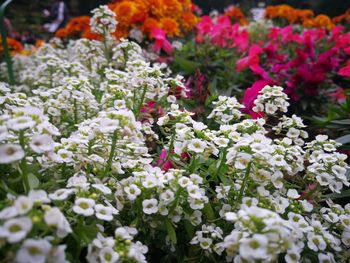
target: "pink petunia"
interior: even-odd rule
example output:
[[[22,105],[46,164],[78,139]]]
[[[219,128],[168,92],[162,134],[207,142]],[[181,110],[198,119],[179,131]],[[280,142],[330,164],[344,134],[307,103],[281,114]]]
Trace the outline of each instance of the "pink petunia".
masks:
[[[171,54],[173,49],[171,43],[166,39],[166,35],[164,31],[162,29],[158,28],[153,28],[151,32],[150,36],[155,39],[155,41],[154,50],[157,52],[163,49],[166,53]]]
[[[350,77],[350,61],[349,61],[346,66],[341,68],[338,72],[338,75],[346,77]]]
[[[245,107],[243,111],[249,114],[253,119],[260,118],[264,116],[264,113],[256,113],[251,109],[255,106],[254,101],[257,97],[258,96],[260,91],[267,85],[270,85],[274,83],[270,80],[258,80],[249,88],[245,91],[243,98],[243,103]]]

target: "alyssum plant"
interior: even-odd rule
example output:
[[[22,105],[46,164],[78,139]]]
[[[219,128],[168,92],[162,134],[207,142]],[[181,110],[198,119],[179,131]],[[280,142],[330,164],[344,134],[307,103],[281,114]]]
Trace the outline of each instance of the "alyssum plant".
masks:
[[[253,110],[263,117],[255,120],[247,118],[240,110],[243,106],[234,98],[220,96],[209,118],[208,126],[193,119],[192,114],[181,107],[181,96],[186,94],[180,77],[172,78],[162,65],[150,65],[143,57],[141,48],[133,42],[113,40],[109,34],[116,22],[106,6],[94,11],[93,23],[103,35],[104,42],[82,40],[72,41],[65,48],[59,43],[45,45],[29,57],[15,57],[15,65],[20,85],[10,87],[4,82],[0,88],[0,168],[1,172],[0,257],[5,262],[135,262],[304,262],[347,262],[350,257],[350,204],[343,207],[325,199],[324,195],[330,192],[340,193],[344,185],[348,186],[346,156],[336,151],[337,143],[322,135],[309,142],[302,119],[294,115],[290,117],[282,114],[288,111],[288,98],[281,87],[267,86],[259,92]]]

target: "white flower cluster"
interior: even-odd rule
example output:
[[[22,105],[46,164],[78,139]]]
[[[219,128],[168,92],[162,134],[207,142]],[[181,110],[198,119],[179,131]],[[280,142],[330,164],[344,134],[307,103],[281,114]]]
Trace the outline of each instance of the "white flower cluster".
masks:
[[[10,244],[14,245],[23,241],[15,257],[9,261],[24,263],[33,263],[50,261],[56,263],[66,263],[65,254],[66,245],[61,245],[57,246],[55,239],[62,239],[72,232],[70,225],[66,218],[59,208],[50,205],[51,201],[45,191],[41,190],[31,190],[27,196],[19,196],[13,199],[11,205],[0,211],[0,237]],[[46,235],[39,238],[27,238],[37,231],[36,229],[42,227],[43,222],[47,228]]]
[[[234,258],[234,260],[245,260],[250,262],[254,262],[261,260],[264,262],[272,262],[277,260],[277,254],[286,253],[285,259],[287,263],[296,262],[289,259],[297,253],[295,251],[299,244],[297,238],[293,236],[293,229],[291,225],[288,221],[282,219],[278,214],[266,209],[253,206],[249,207],[244,206],[237,213],[229,212],[225,214],[226,221],[235,222],[234,229],[229,235],[225,237],[222,245],[225,249],[227,254],[227,260],[230,261]]]
[[[91,31],[95,33],[97,33],[103,35],[115,32],[116,31],[117,23],[116,16],[114,12],[107,7],[109,6],[101,5],[100,7],[95,9],[91,11],[93,15],[90,20]]]
[[[253,107],[253,111],[258,112],[264,112],[271,115],[275,114],[278,111],[287,112],[287,108],[289,105],[288,101],[287,103],[288,98],[287,95],[283,92],[283,88],[279,86],[266,86],[258,93],[260,93],[254,101],[255,106]]]
[[[231,122],[233,120],[237,121],[238,120],[242,117],[242,112],[239,110],[245,107],[244,106],[238,102],[236,98],[233,97],[219,96],[218,101],[212,103],[216,106],[215,107],[211,113],[208,116],[209,119],[214,118],[215,121],[220,124],[227,124]]]
[[[307,126],[303,124],[303,120],[299,117],[294,114],[293,113],[292,117],[288,117],[284,115],[282,117],[277,125],[278,126],[273,127],[273,130],[275,130],[276,134],[284,134],[289,138],[296,144],[302,146],[304,143],[304,139],[308,138],[308,133],[302,129],[306,127]]]
[[[133,241],[134,236],[138,233],[137,229],[130,227],[118,227],[115,231],[115,237],[106,237],[101,233],[97,233],[97,238],[92,241],[92,244],[89,245],[87,258],[89,262],[109,263],[126,262],[130,262],[145,263],[147,262],[144,254],[146,254],[148,250],[147,246],[143,245],[140,241],[134,242]]]
[[[242,119],[241,106],[235,98],[220,97],[210,117],[216,121],[205,124],[195,119],[192,113],[181,108],[181,96],[185,91],[180,77],[172,78],[162,65],[148,63],[142,54],[142,49],[135,43],[111,40],[103,42],[85,40],[70,41],[66,47],[57,41],[44,45],[30,56],[13,58],[18,85],[14,87],[0,82],[0,168],[2,175],[0,182],[0,257],[9,262],[47,262],[62,263],[83,260],[90,262],[183,262],[189,260],[201,262],[342,262],[348,262],[350,258],[350,205],[341,206],[326,199],[329,192],[339,193],[344,186],[348,186],[346,155],[336,152],[338,143],[319,134],[314,141],[304,143],[307,137],[302,120],[298,116],[276,118]],[[271,114],[286,110],[288,103],[282,88],[266,86],[257,98],[256,107]],[[102,23],[101,28],[111,25],[99,18],[104,11],[96,11],[95,23]]]
[[[347,170],[349,167],[345,161],[347,156],[336,151],[336,147],[339,144],[332,140],[328,140],[328,137],[323,135],[318,135],[315,140],[307,144],[308,154],[310,164],[307,168],[306,175],[311,181],[316,179],[320,186],[329,188],[333,192],[341,193],[340,192],[344,185],[349,186],[350,184],[346,175]]]

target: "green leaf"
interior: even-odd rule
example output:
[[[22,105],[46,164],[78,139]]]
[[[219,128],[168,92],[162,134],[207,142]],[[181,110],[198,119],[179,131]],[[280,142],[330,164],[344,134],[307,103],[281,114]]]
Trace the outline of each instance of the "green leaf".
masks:
[[[98,231],[98,229],[96,225],[78,225],[74,230],[74,234],[75,232],[76,236],[78,239],[77,241],[81,243],[83,246],[87,246],[88,245],[96,238]]]
[[[170,219],[166,219],[165,221],[165,225],[167,230],[167,232],[173,244],[176,244],[177,243],[177,239],[175,230],[172,224],[169,220]]]
[[[343,125],[350,125],[350,119],[345,119],[343,120],[336,120],[331,122],[331,123]]]
[[[28,176],[29,183],[30,189],[34,189],[39,187],[40,183],[39,179],[32,173],[29,173]]]
[[[203,210],[204,214],[208,220],[215,220],[216,216],[215,218],[215,214],[214,211],[210,203],[208,203],[210,202],[206,203]]]
[[[337,199],[346,198],[350,197],[350,189],[346,190],[339,194],[338,193],[334,193],[326,195],[325,195],[323,199],[325,200],[326,199],[330,199],[334,200]]]
[[[350,141],[350,134],[347,135],[345,135],[340,137],[336,139],[335,139],[338,143],[345,144],[349,143]]]
[[[186,73],[191,74],[195,72],[195,71],[200,65],[199,63],[188,60],[181,57],[175,57],[174,61],[181,67],[181,69],[185,71]]]

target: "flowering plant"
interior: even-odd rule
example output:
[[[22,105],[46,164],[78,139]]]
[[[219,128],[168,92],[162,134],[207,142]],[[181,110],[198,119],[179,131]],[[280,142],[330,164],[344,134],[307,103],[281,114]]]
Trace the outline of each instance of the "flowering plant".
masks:
[[[267,22],[252,22],[246,27],[236,24],[232,24],[228,16],[219,16],[214,18],[208,17],[202,17],[196,28],[196,45],[190,41],[186,42],[183,49],[175,51],[173,69],[190,76],[188,84],[194,94],[199,93],[206,94],[204,101],[208,98],[208,103],[220,95],[242,94],[248,87],[250,96],[256,97],[258,91],[266,85],[271,84],[286,83],[284,91],[292,100],[292,110],[299,114],[309,113],[317,109],[317,114],[323,114],[327,109],[326,105],[332,101],[329,95],[336,90],[346,89],[349,82],[348,76],[349,68],[349,33],[340,26],[334,27],[330,33],[325,28],[311,29],[304,29],[292,26],[276,27]],[[199,71],[202,79],[201,91],[198,91],[198,75]],[[247,110],[251,110],[252,104],[245,104]]]
[[[11,87],[3,81],[0,86],[0,167],[2,174],[0,190],[0,257],[8,262],[132,262],[182,262],[186,261],[207,262],[297,262],[312,261],[347,262],[350,257],[350,205],[337,205],[329,198],[328,193],[339,193],[348,185],[346,157],[335,150],[340,145],[323,134],[309,140],[303,120],[296,115],[288,116],[289,99],[281,87],[265,85],[256,96],[252,110],[263,117],[258,119],[251,119],[239,110],[243,107],[234,97],[222,96],[213,103],[213,110],[207,117],[212,121],[208,125],[195,119],[194,114],[181,106],[186,90],[180,76],[172,77],[165,65],[147,63],[138,44],[127,41],[117,41],[111,37],[114,16],[102,17],[110,11],[103,6],[93,12],[93,31],[104,32],[102,41],[82,39],[70,42],[65,47],[57,39],[54,44],[45,44],[28,57],[16,56],[14,62],[19,84]]]

